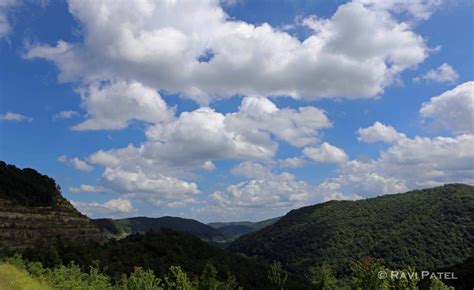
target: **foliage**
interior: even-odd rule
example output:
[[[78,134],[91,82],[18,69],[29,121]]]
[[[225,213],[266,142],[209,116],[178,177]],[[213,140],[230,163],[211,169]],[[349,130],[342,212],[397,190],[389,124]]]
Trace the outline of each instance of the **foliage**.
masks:
[[[32,277],[26,272],[20,269],[13,265],[4,263],[0,263],[0,289],[5,290],[15,289],[18,290],[50,290],[51,288],[47,285],[41,283],[40,281],[36,280]]]
[[[336,289],[337,280],[333,274],[331,269],[329,265],[325,263],[320,267],[310,267],[308,272],[307,277],[310,282],[314,287],[317,290]]]
[[[351,272],[351,263],[365,256],[371,256],[384,259],[385,265],[390,268],[399,269],[409,265],[419,269],[433,270],[448,265],[458,263],[467,258],[474,249],[474,187],[460,184],[452,184],[430,189],[413,191],[401,194],[386,195],[370,199],[354,201],[331,201],[291,211],[274,224],[259,231],[242,236],[232,243],[228,249],[248,255],[261,258],[269,262],[273,260],[281,261],[284,267],[291,272],[301,273],[312,266],[320,266],[326,261],[338,277],[349,276]]]
[[[162,283],[161,279],[157,278],[154,274],[152,270],[144,270],[140,267],[135,267],[134,271],[130,275],[128,280],[126,275],[124,275],[119,283],[121,289],[126,290],[155,290],[153,289],[159,290],[163,289]]]
[[[441,281],[438,279],[432,279],[431,281],[430,290],[449,290],[453,288],[449,287]]]
[[[381,260],[377,260],[371,257],[364,257],[359,261],[355,262],[352,267],[354,275],[354,281],[353,283],[356,289],[373,290],[388,289],[388,282],[384,277],[382,280],[379,273],[385,273],[382,275],[387,275],[388,271],[383,265],[383,263]]]
[[[212,263],[217,271],[216,280],[230,282],[234,280],[246,289],[268,289],[272,287],[270,282],[267,278],[268,265],[240,255],[227,252],[212,246],[189,234],[176,232],[168,229],[164,229],[159,232],[150,232],[143,234],[135,234],[120,240],[111,240],[107,243],[101,244],[91,241],[85,243],[75,244],[59,240],[54,247],[61,258],[61,263],[66,265],[73,261],[85,271],[96,261],[100,261],[103,266],[101,270],[115,281],[121,280],[122,274],[130,275],[138,267],[152,270],[157,277],[168,275],[170,266],[179,265],[183,271],[187,273],[189,280],[194,281],[202,274],[208,263]],[[50,246],[38,247],[24,250],[23,254],[26,259],[40,262],[44,265],[51,265],[52,261],[44,253],[49,251]],[[289,274],[287,286],[294,289],[303,289],[306,282],[304,277],[293,274]],[[226,286],[232,290],[231,283]]]
[[[273,261],[268,272],[268,278],[273,286],[277,289],[284,289],[288,276],[288,273],[284,270],[283,269],[281,263],[276,261]]]
[[[17,204],[29,206],[50,206],[54,207],[58,205],[58,201],[63,200],[60,194],[60,189],[53,179],[45,175],[40,174],[35,170],[30,168],[20,169],[12,165],[8,165],[4,162],[0,160],[0,198]]]
[[[209,223],[208,225],[214,228],[219,230],[224,236],[227,240],[232,241],[241,236],[248,233],[257,231],[278,221],[282,217],[277,217],[275,218],[269,219],[258,222],[250,222],[246,221],[240,222],[219,222]]]

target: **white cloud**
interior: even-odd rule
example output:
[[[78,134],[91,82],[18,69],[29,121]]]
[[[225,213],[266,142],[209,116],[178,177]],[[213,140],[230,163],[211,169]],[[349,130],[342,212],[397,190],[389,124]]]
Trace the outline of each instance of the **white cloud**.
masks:
[[[364,142],[369,143],[373,143],[381,141],[387,143],[391,143],[406,137],[405,135],[396,131],[396,129],[391,126],[385,125],[377,121],[371,126],[366,128],[359,128],[357,132],[358,136],[358,140]]]
[[[288,208],[296,206],[301,206],[311,193],[313,187],[305,182],[297,180],[295,176],[289,173],[285,172],[278,174],[272,173],[269,169],[258,163],[244,162],[231,171],[236,174],[252,179],[236,184],[230,185],[223,191],[216,191],[210,197],[221,206],[231,211],[236,208],[247,208],[252,207],[263,208]]]
[[[396,176],[406,181],[408,187],[413,188],[424,187],[456,182],[474,184],[474,150],[474,135],[461,135],[454,137],[438,137],[430,138],[424,137],[406,138],[400,140],[387,150],[382,152],[377,162],[377,168],[379,172],[383,172],[388,176]]]
[[[83,101],[83,105],[87,108],[88,116],[87,120],[73,127],[74,130],[91,130],[110,129],[114,130],[126,128],[130,120],[140,120],[154,123],[171,119],[175,112],[169,109],[164,101],[158,93],[154,89],[144,86],[138,82],[116,82],[111,84],[101,85],[95,83],[86,88],[80,90]]]
[[[34,119],[33,118],[17,113],[10,112],[6,112],[6,113],[0,115],[0,120],[8,121],[21,122],[30,122]]]
[[[358,2],[363,3],[368,6],[374,9],[384,11],[390,11],[394,13],[407,13],[416,19],[421,20],[427,20],[435,10],[440,8],[445,1],[443,0],[385,0],[381,1],[377,0],[355,0]]]
[[[106,151],[100,150],[89,157],[91,163],[104,167],[101,184],[112,191],[125,194],[130,198],[146,200],[157,206],[169,206],[178,201],[195,202],[195,195],[200,192],[194,182],[184,181],[192,178],[195,169],[215,170],[214,160],[263,160],[270,162],[278,147],[277,139],[284,140],[292,144],[303,144],[317,142],[318,129],[329,127],[330,123],[323,111],[313,107],[304,107],[297,109],[279,109],[267,98],[245,97],[237,112],[224,114],[219,113],[208,107],[203,107],[190,112],[185,112],[172,120],[155,124],[146,131],[147,140],[138,146],[130,145],[128,147]]]
[[[79,115],[79,113],[75,111],[69,110],[65,110],[67,111],[62,111],[58,113],[53,116],[53,120],[62,119],[70,119],[74,117]]]
[[[323,142],[320,147],[308,147],[304,148],[303,153],[309,158],[314,161],[322,163],[333,163],[340,164],[346,162],[348,158],[345,152],[341,149],[326,142]]]
[[[103,203],[93,202],[87,203],[89,202],[72,201],[71,203],[81,212],[89,216],[93,217],[100,216],[121,215],[133,212],[134,209],[132,203],[126,199],[119,198],[113,199],[107,201]]]
[[[303,146],[318,142],[318,129],[328,128],[332,126],[324,111],[314,107],[301,107],[296,110],[287,108],[283,109],[278,109],[271,101],[266,98],[247,97],[242,100],[239,112],[227,115],[225,122],[228,128],[234,131],[239,132],[245,135],[251,132],[266,131],[276,136],[278,139],[283,140],[294,146]]]
[[[238,166],[234,167],[231,171],[233,174],[241,176],[248,178],[267,179],[271,177],[273,175],[269,169],[263,165],[259,163],[250,162],[248,161],[244,161],[246,162],[241,162]]]
[[[78,187],[70,187],[69,190],[70,192],[77,193],[82,193],[80,192],[89,193],[102,193],[106,192],[106,189],[104,187],[100,186],[96,186],[84,184],[82,184]]]
[[[458,73],[455,71],[453,67],[446,63],[443,63],[441,66],[435,69],[430,70],[424,74],[414,78],[413,81],[418,82],[422,80],[429,82],[431,81],[441,83],[446,82],[450,83],[454,83],[459,77]]]
[[[68,161],[77,169],[83,171],[89,172],[93,170],[93,167],[88,164],[87,163],[87,162],[80,159],[76,157],[73,158]]]
[[[67,156],[63,155],[62,155],[58,157],[57,160],[63,163],[66,163],[71,165],[75,168],[81,171],[89,172],[93,171],[94,168],[85,161],[75,157],[68,159]]]
[[[392,146],[381,152],[378,158],[374,160],[352,160],[342,164],[336,177],[326,179],[317,189],[323,191],[328,195],[351,195],[370,196],[403,192],[407,190],[437,186],[447,183],[461,183],[474,184],[474,150],[474,135],[461,135],[454,137],[438,137],[430,138],[426,137],[404,138],[397,139]]]
[[[126,1],[97,1],[69,0],[70,12],[84,26],[84,43],[68,43],[61,41],[54,47],[39,44],[31,46],[25,58],[41,57],[53,61],[60,67],[60,81],[82,81],[92,83],[110,80],[135,80],[147,86],[173,93],[180,93],[203,104],[214,99],[236,95],[285,96],[312,99],[324,97],[371,98],[380,95],[405,69],[415,67],[425,59],[429,52],[422,37],[411,30],[410,26],[397,20],[389,14],[394,9],[380,9],[374,5],[351,2],[340,6],[332,17],[325,19],[312,18],[317,30],[307,38],[301,41],[287,33],[274,28],[266,23],[255,25],[231,19],[222,9],[217,1],[176,1],[172,2],[148,1],[133,3]],[[206,62],[200,62],[198,57],[206,51],[212,51],[213,58]]]
[[[432,120],[432,126],[437,129],[449,130],[458,133],[474,133],[474,81],[469,81],[441,94],[441,95],[433,97],[427,102],[423,103],[420,112],[422,117]]]
[[[305,159],[298,157],[294,157],[290,158],[282,159],[278,160],[279,166],[285,168],[297,168],[302,167],[307,163]]]
[[[3,38],[7,37],[11,31],[11,26],[9,22],[8,15],[9,10],[16,6],[20,4],[20,1],[16,0],[4,0],[0,1],[0,40]]]

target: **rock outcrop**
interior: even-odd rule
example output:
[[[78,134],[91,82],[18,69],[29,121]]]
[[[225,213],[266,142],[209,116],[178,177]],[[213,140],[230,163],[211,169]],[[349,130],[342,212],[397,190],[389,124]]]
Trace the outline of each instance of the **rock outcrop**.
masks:
[[[60,238],[65,240],[76,241],[94,240],[99,241],[105,240],[105,236],[90,219],[76,210],[73,205],[62,196],[59,187],[52,178],[41,174],[32,169],[20,169],[0,161],[0,247],[13,248],[31,246],[39,242],[48,243],[53,242]]]

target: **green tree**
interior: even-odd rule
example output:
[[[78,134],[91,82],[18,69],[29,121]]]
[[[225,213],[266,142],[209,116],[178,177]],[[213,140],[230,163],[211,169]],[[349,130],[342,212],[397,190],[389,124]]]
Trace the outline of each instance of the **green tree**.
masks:
[[[337,289],[336,285],[337,281],[331,270],[330,266],[325,263],[320,267],[310,267],[308,272],[307,277],[312,285],[313,285],[314,289],[321,290],[328,290]]]
[[[357,289],[372,290],[377,290],[388,289],[388,285],[387,278],[389,274],[388,270],[384,267],[382,261],[376,259],[372,257],[364,257],[359,261],[355,262],[352,266],[354,287]]]
[[[164,288],[171,290],[191,290],[195,289],[192,284],[187,275],[181,268],[180,266],[171,266],[169,275],[165,276],[165,283],[166,287]]]
[[[131,273],[129,278],[127,280],[126,276],[122,276],[121,280],[120,285],[122,289],[131,290],[154,290],[163,289],[163,287],[160,279],[155,276],[152,270],[145,270],[140,267],[135,267],[134,272]]]
[[[413,267],[409,267],[398,271],[397,270],[398,274],[396,277],[389,274],[390,278],[387,280],[389,289],[399,289],[414,290],[418,290],[418,283],[420,280],[417,274],[416,275],[416,271]],[[394,272],[392,271],[387,271],[390,272]]]
[[[455,289],[451,287],[450,287],[445,284],[440,280],[435,278],[431,280],[430,288],[428,289],[433,290],[446,290]]]
[[[273,286],[277,289],[284,289],[287,280],[288,274],[284,269],[283,271],[282,265],[281,263],[277,261],[273,261],[268,272],[268,278]]]
[[[221,283],[216,279],[217,271],[216,269],[211,262],[208,262],[204,268],[199,280],[199,284],[198,289],[201,290],[218,290]]]

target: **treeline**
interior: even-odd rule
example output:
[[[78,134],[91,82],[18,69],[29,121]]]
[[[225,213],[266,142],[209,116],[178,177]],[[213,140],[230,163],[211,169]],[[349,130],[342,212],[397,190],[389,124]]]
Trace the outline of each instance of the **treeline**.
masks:
[[[30,168],[20,169],[13,165],[8,165],[4,162],[0,160],[0,198],[2,198],[20,205],[31,206],[50,206],[54,207],[58,205],[57,203],[63,199],[60,193],[60,188],[53,179],[45,175],[40,174],[35,170]]]
[[[199,277],[190,278],[187,273],[182,270],[180,266],[171,266],[167,274],[162,277],[157,277],[152,270],[146,270],[140,267],[135,267],[133,271],[128,275],[122,273],[121,278],[115,281],[105,274],[101,273],[97,265],[90,266],[89,271],[83,271],[79,266],[72,262],[67,265],[59,265],[53,268],[44,267],[41,262],[30,262],[24,259],[19,255],[14,255],[3,262],[12,265],[23,271],[25,271],[32,277],[41,283],[54,289],[62,289],[81,290],[92,289],[97,290],[156,290],[160,289],[201,290],[220,289],[224,290],[243,289],[237,285],[235,277],[231,276],[225,281],[219,281],[216,277],[217,272],[214,266],[210,263],[208,263]]]
[[[39,244],[32,248],[21,250],[22,257],[30,261],[40,262],[46,268],[54,268],[60,265],[69,265],[72,261],[85,272],[98,261],[100,261],[100,270],[114,281],[120,280],[123,274],[129,275],[135,271],[136,266],[151,270],[158,277],[165,277],[169,272],[171,266],[178,265],[192,280],[201,275],[210,262],[216,270],[216,279],[220,281],[227,281],[230,277],[234,277],[238,284],[245,289],[272,289],[272,282],[267,278],[269,269],[268,264],[251,259],[239,254],[230,253],[212,246],[189,234],[164,229],[158,232],[151,231],[144,234],[135,234],[120,240],[111,240],[103,244],[91,241],[74,243],[59,240],[54,244]],[[289,273],[286,285],[291,289],[305,289],[307,285],[306,279],[301,275]]]
[[[312,266],[322,264],[325,260],[336,271],[337,277],[350,275],[352,262],[364,256],[371,256],[384,259],[385,265],[395,269],[410,265],[418,269],[433,270],[461,262],[474,253],[474,186],[459,184],[452,184],[434,188],[355,201],[332,201],[293,210],[274,224],[252,233],[240,237],[229,246],[228,250],[262,258],[267,261],[278,260],[290,271],[300,273]]]
[[[136,266],[130,274],[123,274],[116,280],[101,272],[98,261],[90,266],[88,270],[84,270],[73,262],[66,265],[61,264],[51,268],[46,267],[40,262],[33,262],[25,260],[18,253],[13,256],[5,259],[2,263],[12,265],[18,269],[27,273],[42,285],[55,289],[86,290],[177,290],[224,290],[243,289],[236,280],[235,276],[231,275],[225,280],[219,280],[216,269],[212,263],[208,262],[199,276],[192,276],[187,273],[179,266],[170,266],[166,274],[159,277],[151,270]],[[303,289],[331,290],[336,289],[357,289],[380,290],[403,289],[417,290],[420,279],[415,276],[410,277],[416,270],[408,268],[399,271],[396,278],[391,277],[391,271],[383,266],[382,261],[367,257],[353,264],[353,278],[349,281],[336,280],[330,267],[325,264],[318,268],[310,268],[307,274],[309,285]],[[274,261],[267,271],[266,279],[271,283],[267,288],[256,288],[252,287],[247,289],[267,289],[282,290],[287,288],[288,273],[282,269],[281,264]],[[452,289],[437,279],[431,279],[427,285],[430,290],[445,290]],[[0,283],[2,279],[0,271]]]

